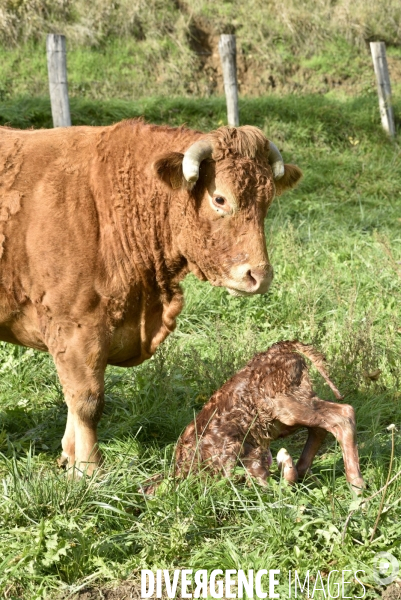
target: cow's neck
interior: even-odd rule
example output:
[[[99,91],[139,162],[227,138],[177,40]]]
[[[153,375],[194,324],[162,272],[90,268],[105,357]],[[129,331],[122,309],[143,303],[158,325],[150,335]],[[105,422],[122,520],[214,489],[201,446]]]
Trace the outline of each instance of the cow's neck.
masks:
[[[172,197],[164,184],[156,180],[151,169],[152,160],[161,149],[160,142],[153,138],[152,130],[146,132],[146,143],[144,147],[141,130],[145,125],[137,124],[133,126],[118,126],[109,129],[106,135],[98,140],[94,162],[93,193],[96,201],[100,235],[100,249],[110,295],[117,297],[132,295],[133,290],[140,290],[141,295],[159,296],[166,313],[166,323],[171,320],[173,313],[178,314],[182,305],[182,294],[179,283],[188,272],[187,262],[179,252],[171,225]]]
[[[113,286],[128,290],[139,285],[144,290],[158,292],[167,302],[172,298],[180,282],[188,272],[187,262],[174,247],[166,206],[167,202],[154,198],[149,200],[149,205],[146,214],[141,205],[138,206],[135,200],[130,205],[123,207],[119,206],[114,212],[114,219],[111,226],[101,227],[102,249],[106,269]]]
[[[98,210],[100,225],[99,229],[101,238],[100,247],[111,295],[128,293],[134,288],[140,287],[146,293],[159,295],[164,303],[170,302],[179,290],[179,283],[188,272],[187,262],[175,246],[169,220],[169,203],[168,194],[161,195],[156,188],[147,199],[131,195],[126,202],[122,201],[120,190],[112,194],[106,210]]]

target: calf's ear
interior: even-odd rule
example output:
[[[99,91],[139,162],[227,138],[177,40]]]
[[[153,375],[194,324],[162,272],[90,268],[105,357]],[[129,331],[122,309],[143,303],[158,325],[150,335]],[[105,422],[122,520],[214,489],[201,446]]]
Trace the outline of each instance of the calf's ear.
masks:
[[[184,175],[183,177],[182,163],[184,155],[181,153],[175,152],[171,152],[158,158],[153,164],[153,171],[158,178],[171,189],[175,190],[183,187],[185,182]]]
[[[295,165],[289,164],[284,164],[284,174],[281,178],[274,181],[276,190],[276,195],[279,196],[284,192],[289,189],[295,187],[302,177],[303,175],[301,170]]]

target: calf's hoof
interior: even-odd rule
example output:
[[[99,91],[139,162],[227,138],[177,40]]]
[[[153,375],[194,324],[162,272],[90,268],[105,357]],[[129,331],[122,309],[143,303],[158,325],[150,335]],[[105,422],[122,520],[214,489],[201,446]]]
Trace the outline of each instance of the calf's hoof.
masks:
[[[298,473],[295,465],[292,458],[286,449],[282,447],[279,451],[277,455],[277,462],[278,466],[281,471],[283,478],[291,484],[297,483],[298,479]]]

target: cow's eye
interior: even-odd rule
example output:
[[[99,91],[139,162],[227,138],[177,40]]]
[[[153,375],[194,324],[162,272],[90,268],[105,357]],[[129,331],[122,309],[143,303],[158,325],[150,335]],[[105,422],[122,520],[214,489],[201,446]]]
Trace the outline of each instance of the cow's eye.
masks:
[[[230,206],[225,198],[220,196],[215,196],[217,197],[213,197],[213,203],[216,207],[216,208],[220,209],[225,212],[229,212],[230,210]]]

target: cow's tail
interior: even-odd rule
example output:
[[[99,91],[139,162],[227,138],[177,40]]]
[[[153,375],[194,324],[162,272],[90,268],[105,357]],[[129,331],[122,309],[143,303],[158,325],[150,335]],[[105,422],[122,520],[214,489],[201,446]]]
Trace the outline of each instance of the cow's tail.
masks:
[[[319,352],[309,345],[304,344],[298,341],[294,341],[292,344],[294,348],[297,352],[307,357],[313,364],[319,372],[329,386],[333,392],[337,400],[342,400],[344,397],[330,379],[326,369],[326,361],[324,356]]]

